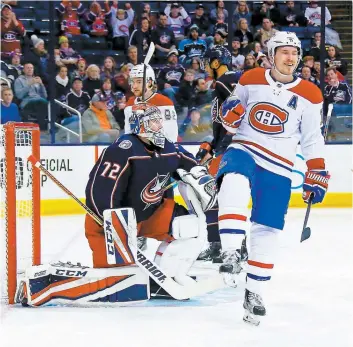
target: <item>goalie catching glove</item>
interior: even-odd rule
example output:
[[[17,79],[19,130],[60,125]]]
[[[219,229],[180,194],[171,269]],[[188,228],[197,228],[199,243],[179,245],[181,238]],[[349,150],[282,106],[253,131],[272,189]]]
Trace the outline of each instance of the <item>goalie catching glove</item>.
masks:
[[[203,211],[207,211],[213,207],[216,201],[217,196],[216,191],[215,179],[210,175],[208,174],[207,169],[203,166],[195,166],[188,172],[183,169],[177,169],[177,172],[183,182],[191,186],[200,202]]]

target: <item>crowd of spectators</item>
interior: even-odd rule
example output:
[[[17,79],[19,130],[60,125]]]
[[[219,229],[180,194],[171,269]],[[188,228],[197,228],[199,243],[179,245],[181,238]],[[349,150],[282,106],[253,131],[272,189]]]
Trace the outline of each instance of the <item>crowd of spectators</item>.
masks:
[[[48,41],[40,29],[26,32],[25,25],[16,12],[23,13],[25,1],[3,1],[1,6],[1,75],[11,87],[2,87],[2,123],[11,120],[37,121],[44,134],[48,129],[48,95],[50,80],[55,78],[55,98],[81,113],[85,141],[109,141],[124,129],[124,119],[121,115],[126,102],[131,95],[129,84],[129,73],[132,67],[143,60],[152,40],[156,48],[152,63],[156,74],[158,91],[172,99],[178,113],[179,139],[187,141],[201,141],[203,137],[211,134],[210,105],[212,99],[213,83],[207,63],[204,58],[208,49],[215,45],[225,45],[232,54],[232,69],[240,75],[246,71],[259,66],[267,68],[271,66],[267,57],[267,41],[279,30],[297,30],[301,28],[319,28],[321,11],[318,1],[264,1],[256,4],[238,0],[234,13],[227,13],[224,1],[197,3],[158,2],[156,7],[151,3],[107,1],[63,1],[56,6],[57,29],[54,56],[56,74],[49,75],[50,57],[48,51]],[[328,44],[325,61],[326,75],[324,96],[331,103],[351,103],[351,90],[346,81],[347,63],[340,55],[338,47]],[[305,56],[297,72],[300,77],[320,86],[320,32],[311,31],[311,42],[304,47]],[[65,126],[78,119],[68,110],[58,106],[55,121]],[[331,25],[331,14],[326,7],[325,12],[325,25]],[[229,29],[233,32],[231,46],[227,47]],[[228,16],[232,18],[232,28],[228,27]]]

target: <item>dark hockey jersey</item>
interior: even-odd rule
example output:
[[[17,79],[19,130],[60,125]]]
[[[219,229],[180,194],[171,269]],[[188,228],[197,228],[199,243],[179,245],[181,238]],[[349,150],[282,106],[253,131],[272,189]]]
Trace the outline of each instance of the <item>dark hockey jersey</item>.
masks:
[[[198,38],[197,40],[187,39],[182,40],[179,45],[179,50],[181,54],[185,54],[188,58],[201,57],[203,56],[207,49],[207,45],[205,41],[202,39]]]
[[[222,104],[228,97],[231,94],[239,80],[240,74],[232,71],[228,71],[219,78],[216,81],[214,92],[214,97],[212,102],[211,113],[212,118],[213,122],[213,140],[211,145],[214,152],[224,151],[230,142],[231,140],[231,136],[224,137],[227,132],[220,122],[219,117],[220,108]]]
[[[341,82],[339,82],[336,86],[328,85],[325,86],[324,92],[324,96],[328,103],[341,104],[351,104],[352,102],[352,93],[350,88],[347,83]]]
[[[114,143],[105,149],[91,171],[86,189],[86,205],[101,217],[105,209],[128,207],[134,208],[138,223],[149,218],[161,204],[168,191],[163,190],[169,184],[172,178],[179,178],[175,169],[182,168],[188,171],[197,164],[192,155],[183,148],[166,140],[164,149],[151,145],[147,145],[135,135],[129,134],[122,136]]]
[[[163,90],[164,88],[164,84],[167,83],[171,85],[172,86],[179,86],[185,71],[185,70],[182,65],[178,64],[175,65],[167,64],[160,70],[157,76],[158,86],[159,90]]]

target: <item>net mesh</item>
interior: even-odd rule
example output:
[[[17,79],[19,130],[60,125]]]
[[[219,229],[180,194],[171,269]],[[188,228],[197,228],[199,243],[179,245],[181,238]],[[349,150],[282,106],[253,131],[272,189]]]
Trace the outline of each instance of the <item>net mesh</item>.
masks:
[[[1,198],[0,207],[1,229],[1,255],[0,264],[1,278],[0,282],[1,300],[7,302],[9,298],[8,287],[9,276],[13,276],[9,271],[9,263],[11,260],[10,254],[14,252],[13,246],[9,246],[9,224],[8,213],[10,206],[11,197],[7,196],[6,190],[9,180],[15,180],[16,188],[16,230],[17,274],[22,273],[24,269],[32,264],[32,234],[33,230],[32,219],[33,210],[32,181],[32,165],[27,159],[32,152],[32,130],[14,129],[15,144],[6,143],[6,132],[9,130],[2,126],[0,129],[0,180]],[[7,168],[8,162],[6,156],[11,145],[15,145],[15,177],[7,177]]]

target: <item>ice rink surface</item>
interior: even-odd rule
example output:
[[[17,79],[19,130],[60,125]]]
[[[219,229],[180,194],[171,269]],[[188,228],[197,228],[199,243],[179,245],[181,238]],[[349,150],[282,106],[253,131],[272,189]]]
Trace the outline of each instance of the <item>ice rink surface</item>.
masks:
[[[242,307],[244,284],[235,289],[227,289],[184,302],[154,300],[137,306],[108,308],[89,308],[45,307],[41,308],[1,307],[0,347],[26,346],[47,347],[111,347],[231,347],[353,347],[353,270],[352,209],[313,209],[309,221],[312,232],[311,238],[300,245],[300,234],[305,213],[304,209],[291,209],[287,217],[285,229],[281,235],[280,253],[271,282],[264,298],[268,314],[258,328],[250,326],[242,322],[243,311]],[[43,236],[43,261],[56,260],[79,262],[85,265],[91,265],[90,252],[83,232],[83,216],[44,217],[42,222]],[[153,252],[155,244],[149,242],[149,247]]]

